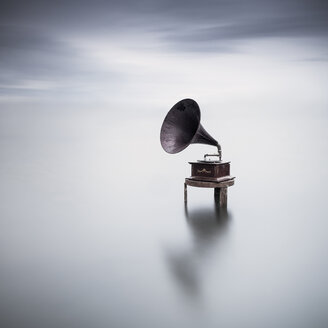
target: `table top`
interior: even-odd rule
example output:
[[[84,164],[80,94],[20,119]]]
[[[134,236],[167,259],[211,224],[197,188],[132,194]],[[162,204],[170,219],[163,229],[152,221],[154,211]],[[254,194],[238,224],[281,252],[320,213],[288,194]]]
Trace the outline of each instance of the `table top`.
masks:
[[[209,181],[201,180],[193,178],[186,178],[185,181],[186,185],[197,187],[214,188],[228,187],[234,185],[234,177],[229,177],[228,179],[225,177],[224,181],[221,177],[222,180],[218,181]]]
[[[192,164],[199,164],[212,165],[216,165],[220,164],[220,165],[224,164],[228,164],[232,161],[220,161],[222,162],[216,161],[212,161],[206,160],[208,161],[203,160],[199,160],[197,161],[190,161],[187,163]]]

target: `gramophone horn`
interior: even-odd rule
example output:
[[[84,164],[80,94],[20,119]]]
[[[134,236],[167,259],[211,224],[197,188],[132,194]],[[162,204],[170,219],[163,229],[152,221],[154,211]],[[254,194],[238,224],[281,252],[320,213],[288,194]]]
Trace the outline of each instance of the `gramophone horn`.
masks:
[[[206,131],[200,123],[201,113],[198,104],[193,99],[183,99],[174,105],[167,114],[163,122],[161,129],[160,138],[161,144],[164,150],[169,153],[172,154],[180,152],[193,143],[198,143],[212,145],[217,147],[220,155],[221,151],[221,148],[217,141]]]

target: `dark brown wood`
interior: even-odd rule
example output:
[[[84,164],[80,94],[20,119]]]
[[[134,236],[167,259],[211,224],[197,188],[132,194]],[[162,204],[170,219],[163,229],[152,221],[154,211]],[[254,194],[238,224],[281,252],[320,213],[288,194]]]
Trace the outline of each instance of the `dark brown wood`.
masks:
[[[220,187],[219,198],[219,204],[222,208],[223,207],[227,206],[228,194],[228,188],[226,187],[222,187],[221,189]]]
[[[197,177],[189,177],[188,179],[192,180],[203,181],[213,182],[217,183],[222,182],[236,178],[232,176],[223,176],[225,177],[215,178],[211,178],[201,177],[203,178]]]
[[[214,188],[214,197],[216,202],[219,202],[220,198],[220,192],[221,188]]]
[[[208,188],[214,188],[214,196],[215,200],[219,205],[221,207],[226,207],[227,205],[227,191],[228,187],[234,185],[234,178],[227,180],[219,182],[195,180],[190,178],[186,178],[185,180],[184,187],[184,198],[185,204],[187,201],[187,186],[199,187]]]
[[[185,184],[189,186],[197,187],[210,188],[219,188],[232,186],[234,183],[234,178],[232,178],[232,179],[220,182],[210,181],[206,181],[196,180],[188,178],[185,179]]]
[[[230,176],[230,162],[223,162],[219,163],[215,162],[210,162],[200,161],[198,162],[189,162],[191,165],[191,177],[194,178],[198,177],[200,178],[204,178],[208,180],[213,180],[226,176]]]
[[[188,184],[184,183],[184,201],[186,204],[187,200],[187,185]]]

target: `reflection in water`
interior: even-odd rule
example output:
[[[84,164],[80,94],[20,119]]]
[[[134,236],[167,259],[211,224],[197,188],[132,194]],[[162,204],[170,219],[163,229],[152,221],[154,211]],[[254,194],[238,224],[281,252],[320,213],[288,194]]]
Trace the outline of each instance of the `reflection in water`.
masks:
[[[205,208],[188,211],[188,206],[189,205],[185,204],[185,212],[186,222],[187,222],[194,239],[194,251],[201,254],[208,251],[211,247],[218,239],[219,235],[222,235],[226,230],[228,226],[230,216],[228,212],[227,208],[221,208],[214,202],[214,209]]]
[[[213,208],[201,208],[190,211],[185,203],[185,214],[186,222],[191,233],[192,240],[192,244],[186,247],[171,249],[167,252],[166,256],[169,268],[175,280],[183,292],[189,296],[196,298],[201,298],[201,293],[203,277],[206,272],[207,263],[211,254],[215,253],[218,249],[217,247],[222,244],[231,220],[231,216],[226,208],[221,208],[215,203]]]

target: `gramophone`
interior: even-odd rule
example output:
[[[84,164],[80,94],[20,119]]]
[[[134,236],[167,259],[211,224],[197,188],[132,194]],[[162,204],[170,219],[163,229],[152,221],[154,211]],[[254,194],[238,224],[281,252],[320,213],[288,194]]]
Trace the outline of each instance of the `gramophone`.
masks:
[[[198,187],[206,187],[215,188],[215,195],[221,205],[226,205],[227,201],[227,187],[234,184],[234,177],[230,176],[230,162],[222,161],[222,150],[219,144],[204,128],[200,123],[201,116],[200,109],[196,101],[189,99],[183,99],[174,105],[167,114],[164,120],[161,128],[160,139],[162,147],[167,153],[172,154],[180,152],[186,148],[191,144],[197,143],[215,146],[218,153],[209,154],[205,154],[203,159],[193,162],[189,162],[191,165],[191,176],[185,179],[185,202],[187,199],[187,185]]]

